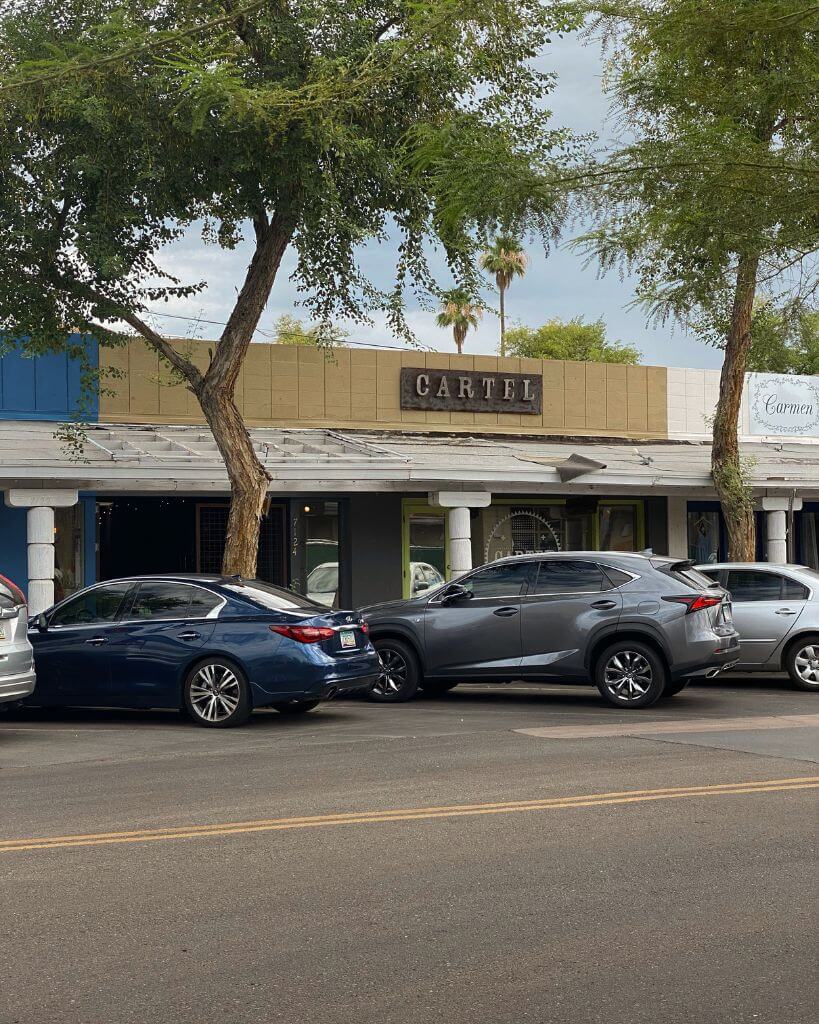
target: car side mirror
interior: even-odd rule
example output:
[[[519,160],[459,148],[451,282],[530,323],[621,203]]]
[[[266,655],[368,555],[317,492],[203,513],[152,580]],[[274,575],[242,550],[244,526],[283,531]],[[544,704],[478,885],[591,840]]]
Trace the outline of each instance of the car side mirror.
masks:
[[[36,621],[38,631],[42,632],[46,632],[48,628],[48,621],[45,613],[40,613]]]
[[[429,590],[431,585],[425,581],[419,581],[415,586],[415,592],[418,593]]]
[[[443,604],[455,603],[464,600],[470,600],[473,596],[472,592],[465,587],[457,583],[453,583],[445,589],[443,596]]]

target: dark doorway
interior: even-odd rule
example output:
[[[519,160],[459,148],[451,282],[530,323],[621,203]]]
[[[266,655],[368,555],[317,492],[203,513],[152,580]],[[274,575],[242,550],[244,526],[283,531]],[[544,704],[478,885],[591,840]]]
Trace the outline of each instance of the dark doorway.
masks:
[[[120,497],[97,502],[99,578],[103,580],[134,575],[185,572],[220,572],[229,505],[225,502],[216,502],[195,498],[167,497]],[[273,505],[262,523],[258,569],[259,578],[278,585],[287,586],[286,539],[286,522],[283,505]]]

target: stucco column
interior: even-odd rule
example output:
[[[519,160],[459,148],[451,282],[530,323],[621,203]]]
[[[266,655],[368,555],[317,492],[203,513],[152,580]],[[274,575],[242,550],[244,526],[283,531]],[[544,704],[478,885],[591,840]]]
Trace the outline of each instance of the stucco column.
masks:
[[[27,513],[27,531],[28,593],[29,615],[37,615],[54,603],[54,571],[55,565],[54,542],[54,509],[46,506],[30,507]]]
[[[782,510],[771,510],[766,512],[767,520],[767,561],[779,564],[787,562],[787,543],[786,512]]]
[[[491,494],[487,492],[451,491],[429,492],[429,501],[431,505],[448,509],[447,525],[449,548],[450,578],[455,579],[470,571],[472,566],[471,525],[470,508],[486,508],[491,502]]]
[[[667,504],[668,555],[685,560],[688,556],[687,498],[682,497],[676,497],[668,496]]]
[[[27,508],[27,559],[28,581],[27,593],[29,615],[37,615],[54,604],[54,572],[55,566],[54,545],[55,507],[68,507],[78,503],[78,490],[39,488],[10,489],[5,496],[6,505],[12,508]]]
[[[449,509],[448,522],[449,553],[451,576],[454,579],[468,572],[472,567],[471,529],[470,512],[469,507],[457,507]]]
[[[788,559],[787,528],[787,513],[790,506],[795,511],[799,511],[802,506],[802,499],[776,496],[766,496],[761,499],[762,508],[766,513],[767,520],[766,525],[767,542],[766,547],[766,557],[768,562],[779,564],[787,563]]]

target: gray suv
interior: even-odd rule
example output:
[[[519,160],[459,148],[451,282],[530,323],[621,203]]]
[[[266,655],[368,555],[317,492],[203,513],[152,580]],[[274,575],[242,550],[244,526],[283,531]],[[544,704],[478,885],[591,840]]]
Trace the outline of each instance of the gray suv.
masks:
[[[637,554],[598,552],[518,555],[487,564],[452,582],[415,598],[368,607],[361,610],[382,663],[382,673],[369,696],[378,701],[410,700],[420,686],[428,695],[449,690],[460,682],[565,681],[592,679],[610,705],[639,709],[680,691],[693,676],[712,676],[735,664],[739,655],[738,635],[733,626],[729,596],[692,567],[691,562]]]

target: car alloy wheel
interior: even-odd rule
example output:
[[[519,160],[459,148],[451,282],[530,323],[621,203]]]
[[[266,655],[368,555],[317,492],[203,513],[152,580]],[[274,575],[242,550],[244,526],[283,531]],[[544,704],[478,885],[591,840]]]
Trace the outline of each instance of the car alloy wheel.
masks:
[[[399,702],[411,699],[417,692],[420,676],[416,658],[408,646],[396,640],[385,639],[374,643],[381,665],[381,670],[378,678],[369,692],[370,699],[379,702]]]
[[[819,688],[819,642],[812,642],[796,651],[792,661],[794,673],[798,678],[793,681],[806,688],[814,689]]]
[[[378,680],[372,689],[380,696],[387,699],[393,698],[398,695],[406,684],[409,666],[405,657],[401,652],[391,648],[387,648],[379,652],[379,657],[381,664],[381,672]]]
[[[645,697],[652,685],[653,675],[651,666],[646,658],[638,651],[624,650],[613,654],[606,662],[604,670],[604,681],[606,687],[612,695],[620,701],[628,703],[639,701]]]
[[[219,660],[212,660],[194,667],[187,680],[185,691],[185,702],[191,717],[199,724],[214,727],[222,727],[241,724],[249,716],[250,708],[247,685],[239,670],[229,663]]]

